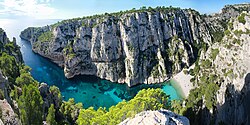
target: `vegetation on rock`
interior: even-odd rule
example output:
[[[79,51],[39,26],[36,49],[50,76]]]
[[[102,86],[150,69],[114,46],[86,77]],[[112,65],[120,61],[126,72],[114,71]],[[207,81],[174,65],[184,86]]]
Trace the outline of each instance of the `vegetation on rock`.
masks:
[[[39,41],[44,42],[48,42],[52,41],[52,40],[54,37],[53,33],[51,31],[47,31],[47,32],[42,33],[38,38]]]
[[[246,14],[247,13],[243,13],[239,16],[238,17],[238,21],[243,24],[247,23],[246,22],[245,18]]]
[[[82,109],[82,105],[83,107],[82,103],[79,103],[75,104],[75,102],[73,98],[69,99],[67,102],[63,102],[60,108],[60,112],[64,115],[68,122],[72,123],[76,123],[74,122],[77,120],[77,116],[80,114],[78,114],[80,109]]]
[[[39,91],[37,87],[32,84],[27,85],[29,86],[25,85],[22,88],[22,94],[19,98],[18,100],[18,104],[20,112],[21,119],[23,124],[32,125],[30,124],[38,125],[42,124],[43,119],[42,116],[43,116],[42,107],[43,101]]]
[[[93,107],[91,107],[87,109],[81,109],[80,112],[77,122],[80,125],[91,124],[95,124],[104,125],[109,124],[113,125],[118,124],[127,118],[132,117],[133,117],[138,113],[148,110],[158,110],[162,108],[166,109],[170,109],[170,105],[168,101],[168,96],[160,89],[149,89],[145,90],[146,89],[139,91],[137,95],[134,98],[129,101],[123,101],[114,106],[110,107],[108,111],[104,108],[99,108],[98,110],[94,110]]]
[[[49,108],[47,117],[46,118],[46,123],[49,125],[57,125],[56,119],[55,116],[55,111],[54,104],[51,104],[50,108]]]
[[[2,70],[3,74],[4,75],[8,77],[10,82],[14,83],[15,81],[15,80],[19,74],[19,67],[17,62],[16,61],[15,57],[8,54],[4,52],[2,54],[1,52],[0,61],[0,69]]]
[[[72,46],[72,42],[71,42],[63,49],[64,55],[66,55],[69,59],[73,59],[72,58],[76,57],[76,55],[74,51]]]

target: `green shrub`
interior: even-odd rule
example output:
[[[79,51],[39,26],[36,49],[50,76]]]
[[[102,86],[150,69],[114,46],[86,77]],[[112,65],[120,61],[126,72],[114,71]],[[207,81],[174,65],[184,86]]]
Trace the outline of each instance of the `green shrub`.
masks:
[[[241,43],[242,42],[238,39],[236,39],[234,38],[232,42],[234,43],[232,44],[236,44],[236,42],[239,46]]]
[[[242,13],[239,17],[238,15],[238,20],[240,23],[245,24],[246,22],[245,18],[246,14],[244,13]]]
[[[231,69],[223,75],[225,75],[225,77],[226,77],[232,74],[233,73],[233,69]]]
[[[228,23],[228,28],[231,30],[233,30],[233,23],[231,22]]]
[[[184,69],[183,72],[184,74],[188,74],[188,70]]]
[[[17,80],[15,81],[16,85],[21,86],[32,84],[36,86],[38,86],[39,83],[35,80],[34,79],[29,72],[25,73],[21,73],[21,75],[15,79]]]
[[[209,84],[204,87],[203,86],[203,90],[205,90],[205,95],[204,93],[205,98],[206,106],[208,109],[212,109],[213,107],[216,103],[216,96],[215,98],[216,93],[219,89],[219,86],[217,84],[211,83]]]
[[[62,96],[60,91],[59,88],[53,85],[54,86],[50,86],[49,90],[52,95],[57,96],[57,97],[59,100],[58,101],[60,102],[56,102],[60,104],[62,103]]]
[[[85,22],[83,20],[82,23],[82,27],[87,26]]]
[[[180,115],[183,115],[184,109],[181,104],[182,104],[182,101],[178,100],[172,100],[171,103],[171,111],[172,111]]]
[[[14,44],[14,42],[10,42],[10,43],[5,44],[4,48],[6,49],[8,53],[10,53],[14,51],[15,51],[16,47]]]
[[[0,106],[0,118],[2,121],[2,108]]]
[[[159,69],[158,71],[159,64],[158,64],[154,66],[151,72],[152,76],[155,78],[157,78],[160,74]]]
[[[215,59],[219,52],[219,49],[212,49],[211,56],[212,60],[216,60]]]
[[[182,56],[184,52],[184,49],[180,48],[179,51],[179,52]]]
[[[236,36],[241,36],[239,35],[243,34],[245,33],[241,30],[235,30],[234,33]]]
[[[250,30],[248,29],[247,28],[245,34],[250,34]]]
[[[44,42],[49,42],[53,40],[54,36],[52,32],[51,31],[47,31],[47,32],[42,33],[38,38],[39,41]]]
[[[191,78],[190,81],[191,82],[193,83],[195,80],[195,78]]]
[[[24,125],[41,125],[43,122],[43,111],[42,113],[43,100],[40,94],[40,92],[37,87],[31,84],[27,85],[29,86],[25,85],[22,88],[22,94],[19,99],[18,102],[18,104],[20,115],[21,120]]]
[[[216,32],[212,32],[213,40],[215,42],[221,42],[224,36],[224,33],[222,32],[218,31]]]
[[[202,60],[201,66],[204,68],[209,68],[212,64],[212,62],[207,59],[206,60]]]
[[[193,69],[191,69],[190,68],[189,73],[191,76],[195,76]]]
[[[76,55],[72,46],[73,46],[72,43],[70,43],[63,49],[63,53],[67,56],[68,59],[72,59],[72,58],[76,57]]]
[[[223,33],[228,36],[230,33],[230,32],[231,31],[227,30]]]
[[[61,108],[60,106],[60,111],[64,116],[70,123],[75,123],[75,122],[77,119],[78,113],[82,107],[83,106],[82,103],[75,103],[74,99],[72,98],[71,98],[66,102],[62,103]]]
[[[199,74],[200,68],[201,67],[197,64],[196,63],[193,71],[195,75]]]
[[[231,43],[229,43],[224,46],[228,49],[230,49],[233,45]]]
[[[54,104],[51,104],[50,108],[49,108],[47,117],[46,118],[46,123],[49,125],[57,125],[57,123],[55,119],[55,111]]]
[[[74,59],[72,58],[76,57],[76,54],[72,53],[68,55],[69,59]]]
[[[14,56],[12,56],[4,52],[3,52],[1,56],[0,57],[0,68],[3,74],[4,75],[8,77],[9,82],[14,83],[16,78],[19,76],[19,67]]]
[[[129,101],[123,101],[114,106],[110,107],[108,112],[105,108],[99,108],[97,111],[92,108],[94,107],[91,107],[87,109],[81,109],[80,112],[77,122],[77,124],[81,125],[90,124],[98,124],[102,125],[107,124],[113,125],[114,124],[118,124],[127,118],[135,116],[138,113],[147,110],[158,110],[162,108],[167,109],[171,108],[168,100],[168,96],[160,89],[146,89],[148,90],[142,89],[144,90],[139,91],[137,95],[132,99]]]
[[[4,93],[2,89],[0,89],[0,99],[3,100],[4,98]]]

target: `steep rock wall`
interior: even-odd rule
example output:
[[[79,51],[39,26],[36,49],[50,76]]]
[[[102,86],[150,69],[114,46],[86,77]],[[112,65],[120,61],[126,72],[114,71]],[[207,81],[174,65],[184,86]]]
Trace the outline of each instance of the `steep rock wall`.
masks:
[[[250,70],[250,53],[249,49],[250,45],[250,11],[239,11],[232,17],[227,19],[223,34],[221,41],[213,43],[207,50],[202,52],[199,60],[195,67],[199,67],[199,70],[193,81],[200,88],[205,85],[207,88],[203,91],[208,91],[201,97],[203,98],[200,104],[200,108],[201,114],[194,119],[196,120],[202,120],[194,123],[198,124],[203,121],[206,124],[232,124],[236,125],[241,124],[249,124],[250,118],[249,98],[250,90],[250,74],[249,76]],[[218,90],[212,95],[212,87],[210,90],[208,89],[210,84],[214,84],[218,85]],[[207,109],[207,105],[213,101],[213,106],[209,109]],[[219,22],[214,21],[215,25]],[[203,93],[200,90],[199,93]],[[210,97],[213,97],[212,101]],[[231,10],[230,8],[227,9]]]
[[[131,86],[141,83],[149,84],[163,82],[169,79],[174,74],[181,71],[184,67],[188,67],[194,63],[197,58],[197,54],[202,43],[211,43],[211,37],[207,26],[202,17],[195,10],[185,10],[173,8],[158,8],[158,9],[139,11],[126,12],[121,14],[106,14],[101,16],[78,19],[67,20],[53,25],[39,28],[28,28],[21,33],[20,37],[31,42],[32,44],[33,51],[45,57],[49,58],[56,63],[64,68],[65,76],[70,79],[76,75],[95,75],[103,79],[109,80],[113,82],[126,83]],[[41,36],[52,36],[47,39],[42,39]]]
[[[1,57],[0,74],[0,108],[1,112],[0,116],[1,116],[0,124],[2,124],[21,125],[21,121],[18,116],[18,114],[14,111],[19,107],[16,105],[16,101],[13,101],[10,96],[10,88],[13,87],[12,81],[10,80],[14,80],[10,77],[16,78],[19,74],[19,70],[17,66],[23,62],[21,53],[19,47],[16,43],[16,39],[14,38],[13,37],[13,41],[10,41],[7,36],[5,32],[1,27],[0,29],[0,53]],[[14,61],[9,61],[11,60],[9,56],[9,58],[4,58],[3,60],[3,56],[7,56],[6,55],[12,56]],[[9,73],[8,68],[12,68],[11,71],[14,72],[15,72],[15,74]],[[16,64],[10,64],[14,67],[7,67],[10,65],[5,63],[14,63]],[[5,62],[5,60],[9,60],[7,61]]]
[[[217,68],[217,72],[222,75],[223,79],[224,79],[217,94],[218,109],[217,122],[223,121],[226,124],[249,124],[250,116],[250,110],[249,105],[250,97],[249,99],[250,90],[250,86],[249,82],[250,78],[249,76],[250,70],[250,50],[249,52],[250,45],[249,41],[250,41],[250,12],[243,12],[247,14],[243,19],[247,22],[244,24],[239,22],[238,18],[231,19],[232,27],[229,31],[230,33],[225,35],[222,41],[224,45],[214,46],[210,48],[214,48],[218,47],[220,51],[219,55],[213,63]],[[236,33],[240,31],[242,33]]]

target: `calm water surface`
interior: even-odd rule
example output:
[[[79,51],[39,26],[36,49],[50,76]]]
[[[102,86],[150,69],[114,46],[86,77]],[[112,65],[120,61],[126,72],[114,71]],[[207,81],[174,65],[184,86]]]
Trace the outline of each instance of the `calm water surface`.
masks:
[[[140,85],[130,88],[125,84],[119,84],[110,82],[106,80],[102,80],[94,76],[78,76],[72,79],[66,79],[64,76],[63,70],[55,64],[47,59],[40,56],[32,52],[30,43],[24,40],[21,40],[18,36],[23,29],[29,26],[41,26],[57,22],[59,20],[47,20],[31,21],[33,22],[27,21],[18,21],[12,20],[8,21],[0,19],[0,27],[4,28],[10,38],[16,36],[18,44],[21,48],[21,50],[25,64],[32,68],[31,74],[37,81],[42,82],[48,83],[50,85],[56,85],[60,90],[64,98],[64,100],[68,100],[70,98],[74,98],[76,102],[82,102],[85,108],[92,106],[96,109],[99,107],[106,107],[108,108],[114,105],[123,100],[128,100],[134,97],[139,90],[146,88],[160,88],[169,95],[171,100],[175,99],[179,99],[181,98],[175,88],[168,83],[151,85]]]

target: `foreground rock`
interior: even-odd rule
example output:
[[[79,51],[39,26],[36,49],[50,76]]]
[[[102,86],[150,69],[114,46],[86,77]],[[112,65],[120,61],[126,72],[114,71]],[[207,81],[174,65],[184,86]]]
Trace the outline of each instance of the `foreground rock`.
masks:
[[[2,114],[2,119],[3,123],[13,125],[21,125],[21,120],[19,120],[18,116],[13,110],[9,103],[8,104],[7,100],[0,100],[0,107],[2,112],[1,116]]]
[[[166,110],[159,110],[157,111],[144,111],[138,114],[133,118],[126,119],[126,120],[119,124],[120,125],[188,125],[190,124],[188,119],[186,117],[178,115],[170,111]]]

